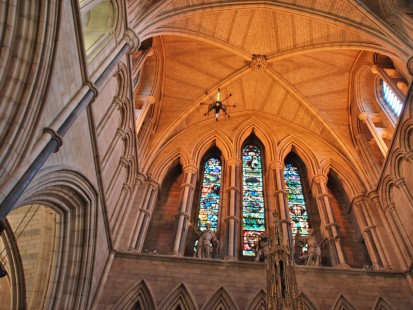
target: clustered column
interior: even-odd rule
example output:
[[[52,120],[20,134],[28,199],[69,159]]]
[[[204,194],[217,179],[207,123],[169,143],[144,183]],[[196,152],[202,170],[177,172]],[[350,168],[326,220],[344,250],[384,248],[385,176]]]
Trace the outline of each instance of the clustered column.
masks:
[[[171,255],[182,256],[185,246],[185,241],[186,235],[188,228],[188,221],[190,216],[196,181],[196,176],[198,170],[196,166],[192,165],[188,165],[184,167],[184,182],[181,187],[180,210],[176,217],[178,218],[177,222],[175,238],[173,248]]]
[[[289,245],[291,250],[292,246],[291,233],[291,223],[287,199],[287,194],[285,189],[284,172],[284,163],[278,160],[271,163],[270,167],[273,177],[275,181],[275,190],[274,195],[276,199],[276,203],[277,209],[280,214],[280,219],[282,230],[284,244]]]
[[[335,222],[330,202],[330,197],[327,191],[327,176],[323,174],[319,174],[314,176],[313,183],[316,188],[315,192],[317,195],[317,202],[319,209],[320,214],[323,227],[320,227],[322,231],[326,232],[330,242],[330,247],[332,263],[333,266],[349,268],[350,267],[346,264],[339,237],[337,229],[337,225]]]
[[[231,158],[227,161],[228,167],[228,172],[229,186],[227,190],[228,196],[229,206],[227,214],[225,221],[227,225],[226,241],[227,247],[227,254],[225,259],[232,260],[237,260],[239,233],[239,214],[240,188],[239,184],[240,180],[240,171],[241,161],[237,158]]]
[[[356,215],[359,221],[360,225],[363,230],[364,239],[373,264],[373,268],[377,270],[383,268],[390,269],[390,267],[386,252],[382,245],[382,240],[377,232],[376,227],[371,216],[368,204],[367,204],[364,196],[361,195],[354,198],[353,203],[353,207]]]
[[[147,180],[143,190],[142,197],[144,198],[140,200],[141,204],[138,212],[139,212],[135,226],[133,230],[134,231],[134,235],[131,242],[136,242],[130,247],[134,247],[138,252],[141,252],[144,242],[151,215],[153,211],[158,195],[159,184],[152,180]]]

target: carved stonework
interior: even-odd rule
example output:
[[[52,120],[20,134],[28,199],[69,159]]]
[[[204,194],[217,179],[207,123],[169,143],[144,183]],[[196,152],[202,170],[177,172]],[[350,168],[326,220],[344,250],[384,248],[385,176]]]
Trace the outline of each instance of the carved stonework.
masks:
[[[251,63],[251,67],[253,71],[262,71],[266,69],[267,67],[267,57],[264,55],[259,55],[253,54],[252,60]]]
[[[411,57],[407,62],[407,67],[410,74],[413,75],[413,57]]]

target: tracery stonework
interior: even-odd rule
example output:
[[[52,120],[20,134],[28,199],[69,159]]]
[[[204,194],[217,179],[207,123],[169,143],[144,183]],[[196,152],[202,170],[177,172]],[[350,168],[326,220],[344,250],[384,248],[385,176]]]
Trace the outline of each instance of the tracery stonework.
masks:
[[[267,66],[267,59],[266,55],[261,55],[253,54],[251,63],[251,67],[253,71],[261,71],[266,70]]]

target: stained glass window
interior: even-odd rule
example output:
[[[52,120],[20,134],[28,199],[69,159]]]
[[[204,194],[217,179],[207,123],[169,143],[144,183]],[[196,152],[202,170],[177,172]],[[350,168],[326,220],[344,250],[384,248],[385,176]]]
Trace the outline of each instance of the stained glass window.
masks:
[[[396,116],[399,117],[402,109],[403,105],[391,89],[383,79],[382,81],[382,88],[383,94],[385,101],[387,104],[391,109]]]
[[[288,206],[290,213],[290,217],[292,221],[292,233],[294,237],[299,229],[302,236],[308,236],[309,222],[308,218],[308,214],[303,192],[302,184],[300,174],[298,170],[294,165],[290,164],[286,164],[284,170],[285,184],[288,200]]]
[[[218,227],[218,213],[219,211],[220,199],[221,177],[222,165],[220,160],[214,157],[205,162],[203,173],[202,187],[200,201],[200,205],[198,219],[198,226],[201,230],[205,230],[205,223],[210,222],[212,230],[217,231]]]
[[[243,149],[243,162],[242,160],[243,183],[243,256],[256,256],[252,249],[258,240],[258,237],[261,232],[265,231],[265,214],[263,192],[262,159],[260,150],[257,146],[251,145],[246,145]]]

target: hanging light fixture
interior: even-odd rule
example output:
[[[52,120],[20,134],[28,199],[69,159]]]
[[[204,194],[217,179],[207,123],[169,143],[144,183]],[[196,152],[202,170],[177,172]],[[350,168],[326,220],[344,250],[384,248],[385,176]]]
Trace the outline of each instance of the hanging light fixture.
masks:
[[[222,100],[221,99],[221,93],[219,87],[218,90],[217,95],[215,101],[206,91],[205,94],[214,102],[210,103],[204,103],[202,102],[199,104],[204,105],[208,105],[208,109],[206,113],[203,115],[207,116],[210,112],[215,111],[215,117],[217,122],[218,120],[220,110],[221,111],[223,111],[224,115],[225,116],[229,117],[229,115],[227,115],[227,108],[230,107],[236,107],[236,105],[231,105],[229,106],[222,103],[228,99],[228,98],[232,96],[231,92],[227,97]]]

